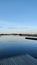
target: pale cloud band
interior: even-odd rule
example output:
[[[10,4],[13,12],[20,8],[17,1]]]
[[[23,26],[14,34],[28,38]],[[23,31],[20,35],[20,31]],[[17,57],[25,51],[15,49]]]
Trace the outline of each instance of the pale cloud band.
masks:
[[[0,33],[3,33],[1,32],[5,33],[14,32],[18,32],[22,33],[23,32],[24,33],[33,32],[37,32],[36,30],[37,26],[26,26],[28,25],[25,26],[20,24],[20,25],[12,22],[4,21],[0,21]],[[31,32],[31,30],[32,30],[32,31]],[[34,31],[34,30],[35,30],[36,31]]]

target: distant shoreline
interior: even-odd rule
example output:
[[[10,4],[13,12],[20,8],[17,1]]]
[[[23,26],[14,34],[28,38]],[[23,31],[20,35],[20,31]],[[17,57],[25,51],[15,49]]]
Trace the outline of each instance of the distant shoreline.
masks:
[[[0,36],[10,35],[19,36],[28,36],[37,37],[37,34],[22,34],[12,33],[10,34],[0,34]]]

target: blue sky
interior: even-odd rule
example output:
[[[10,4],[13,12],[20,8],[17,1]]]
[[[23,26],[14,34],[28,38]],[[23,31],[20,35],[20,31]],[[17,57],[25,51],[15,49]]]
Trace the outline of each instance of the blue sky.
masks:
[[[10,32],[11,31],[12,32],[19,31],[23,30],[21,31],[25,31],[28,30],[26,31],[30,30],[34,30],[35,31],[36,30],[37,32],[37,0],[0,0],[0,32],[4,32],[2,31],[6,32]]]

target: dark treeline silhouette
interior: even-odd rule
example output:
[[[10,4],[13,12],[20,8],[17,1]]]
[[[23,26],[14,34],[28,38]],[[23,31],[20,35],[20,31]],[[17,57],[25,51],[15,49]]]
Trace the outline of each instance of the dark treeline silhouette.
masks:
[[[9,34],[0,34],[0,36],[9,35],[15,35],[18,36],[16,35],[21,36],[30,36],[37,37],[37,34],[22,34],[13,33]]]
[[[13,33],[9,34],[0,34],[0,36],[7,35],[14,35],[25,36],[32,36],[37,37],[37,34],[22,34]]]

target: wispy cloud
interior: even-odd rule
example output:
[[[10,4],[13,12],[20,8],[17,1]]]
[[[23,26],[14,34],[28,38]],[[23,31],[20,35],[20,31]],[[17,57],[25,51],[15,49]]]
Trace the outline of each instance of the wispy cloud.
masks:
[[[0,21],[0,28],[7,29],[36,29],[37,27],[37,26],[30,26],[23,24],[22,25],[15,22],[16,23],[5,21]]]
[[[23,32],[29,33],[31,33],[34,32],[32,33],[37,32],[36,28],[37,28],[36,26],[29,26],[23,25],[16,23],[5,21],[0,21],[0,33],[3,32],[8,32],[6,33],[15,32],[22,32],[25,33]]]

